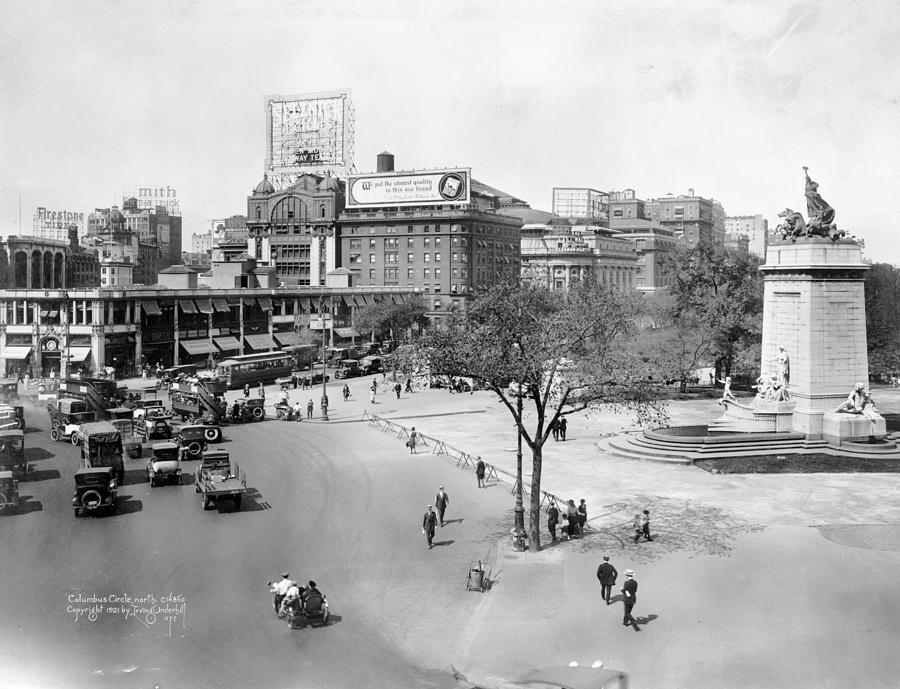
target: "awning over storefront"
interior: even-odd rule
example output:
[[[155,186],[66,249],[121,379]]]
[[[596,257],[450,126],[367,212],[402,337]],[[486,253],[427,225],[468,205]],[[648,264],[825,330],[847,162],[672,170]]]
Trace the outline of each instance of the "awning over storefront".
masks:
[[[224,299],[214,299],[212,300],[215,310],[221,312],[229,312],[230,308],[227,301]]]
[[[32,351],[32,347],[28,346],[7,346],[3,351],[3,355],[8,359],[23,360],[27,358]]]
[[[91,355],[91,347],[78,347],[72,346],[66,350],[72,362],[83,362]]]
[[[270,297],[257,297],[257,303],[262,310],[271,311],[273,310],[273,306],[272,301]]]
[[[223,352],[240,351],[241,349],[241,345],[238,339],[232,336],[224,336],[220,337],[214,337],[213,340],[216,346]]]
[[[180,345],[191,355],[200,355],[217,352],[212,343],[205,339],[200,340],[181,340]]]
[[[349,295],[342,295],[342,300],[346,306],[355,306],[356,304],[355,299],[353,296]]]
[[[196,306],[192,300],[180,300],[179,305],[183,313],[198,313]]]
[[[275,338],[282,347],[301,344],[301,337],[299,333],[291,332],[277,332],[273,334]]]
[[[244,338],[248,345],[255,350],[265,350],[277,348],[278,346],[269,334],[263,334],[245,335]]]
[[[339,336],[343,338],[353,338],[360,337],[360,333],[354,328],[341,327],[339,328],[334,328],[334,332]]]
[[[142,301],[141,306],[145,314],[150,315],[161,315],[161,311],[158,304],[154,299],[149,301]]]
[[[211,314],[213,311],[211,300],[209,298],[195,299],[195,303],[200,313]]]

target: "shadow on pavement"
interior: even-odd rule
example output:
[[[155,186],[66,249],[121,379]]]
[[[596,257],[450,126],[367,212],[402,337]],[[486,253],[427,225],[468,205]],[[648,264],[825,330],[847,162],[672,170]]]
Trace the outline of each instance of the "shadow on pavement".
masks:
[[[42,511],[43,509],[42,502],[30,499],[34,496],[26,495],[20,495],[20,502],[18,508],[17,515],[25,514]]]
[[[251,512],[271,509],[271,505],[263,499],[262,494],[256,489],[252,487],[249,487],[244,496],[242,503],[242,511],[246,511]]]
[[[452,539],[449,540],[439,541],[433,541],[433,545],[434,547],[443,546],[447,546],[452,545],[456,541]]]
[[[146,469],[129,469],[124,472],[124,478],[123,485],[134,485],[143,483],[147,483]]]
[[[117,502],[117,509],[113,512],[102,515],[105,516],[114,516],[126,514],[131,514],[141,512],[143,508],[143,502],[140,500],[134,499],[129,495],[124,496],[120,495]]]
[[[26,448],[24,452],[25,457],[28,462],[38,461],[55,457],[56,455],[47,451],[45,448]]]
[[[59,471],[55,469],[49,470],[32,470],[28,472],[28,482],[36,482],[48,480],[52,480],[61,478],[61,475]]]

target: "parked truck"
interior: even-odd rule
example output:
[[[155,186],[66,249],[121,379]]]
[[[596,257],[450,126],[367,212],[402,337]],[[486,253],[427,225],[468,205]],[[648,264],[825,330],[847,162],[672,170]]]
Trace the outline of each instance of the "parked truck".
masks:
[[[231,502],[235,510],[240,510],[243,496],[247,492],[246,477],[236,464],[232,466],[228,452],[223,450],[210,450],[202,453],[201,467],[197,470],[195,489],[202,497],[202,505],[204,510],[220,506],[225,502]]]

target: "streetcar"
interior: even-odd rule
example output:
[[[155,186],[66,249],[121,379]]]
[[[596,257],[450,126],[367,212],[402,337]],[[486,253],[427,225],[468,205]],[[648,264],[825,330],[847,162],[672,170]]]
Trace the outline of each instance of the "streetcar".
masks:
[[[281,377],[289,377],[295,364],[295,358],[288,352],[264,352],[231,357],[220,362],[217,366],[216,376],[226,381],[226,386],[230,389],[241,388],[246,384],[270,383]]]

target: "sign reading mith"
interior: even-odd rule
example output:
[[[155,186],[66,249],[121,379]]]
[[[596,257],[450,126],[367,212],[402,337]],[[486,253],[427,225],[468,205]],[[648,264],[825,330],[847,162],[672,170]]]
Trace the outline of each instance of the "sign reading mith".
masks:
[[[470,169],[465,168],[414,172],[379,173],[349,177],[347,207],[369,207],[418,205],[470,204]]]

